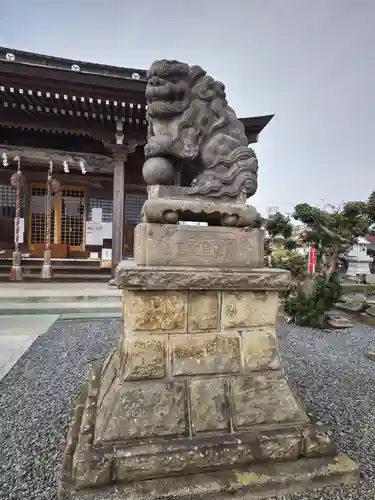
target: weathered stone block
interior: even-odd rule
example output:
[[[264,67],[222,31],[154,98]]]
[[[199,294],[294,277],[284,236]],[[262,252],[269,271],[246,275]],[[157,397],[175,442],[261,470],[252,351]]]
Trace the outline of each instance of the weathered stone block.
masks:
[[[113,349],[105,361],[102,369],[101,376],[100,390],[99,392],[98,405],[100,406],[104,397],[108,392],[110,388],[114,382],[119,372],[120,366],[120,361],[119,354],[117,349]]]
[[[126,261],[122,261],[116,269],[116,283],[121,288],[129,290],[152,290],[156,291],[165,290],[195,290],[199,291],[206,290],[228,291],[253,290],[284,290],[290,285],[290,274],[287,270],[272,268],[226,268],[194,266],[185,267],[137,266],[131,265]]]
[[[280,368],[280,362],[277,343],[276,333],[274,327],[260,326],[244,330],[241,332],[242,340],[242,346],[244,365],[244,373],[246,374],[252,371],[272,369],[274,370]]]
[[[188,299],[188,332],[193,332],[209,330],[215,330],[219,329],[219,317],[220,313],[219,306],[219,294],[216,292],[205,292],[190,292]]]
[[[211,334],[202,334],[174,335],[170,337],[171,352],[172,372],[172,376],[185,375],[195,375],[210,374],[233,373],[239,372],[241,364],[240,359],[240,337],[237,335],[227,335],[219,333]]]
[[[361,313],[360,316],[362,321],[369,325],[374,326],[375,326],[375,316],[368,314],[367,311],[365,313]]]
[[[131,451],[122,446],[118,447],[115,452],[114,477],[119,481],[130,481],[136,479],[147,479],[160,476],[165,480],[167,476],[178,474],[192,474],[216,467],[220,468],[227,467],[231,468],[236,465],[249,463],[260,457],[259,448],[259,439],[255,436],[242,436],[244,441],[222,432],[219,439],[217,436],[204,436],[200,435],[191,439],[182,440],[160,443],[145,447],[138,446],[132,447]],[[166,491],[166,499],[170,491]]]
[[[297,429],[292,429],[292,430],[268,436],[264,435],[260,437],[260,447],[262,458],[265,460],[288,461],[297,460],[302,453],[303,447],[303,440],[301,432]]]
[[[131,380],[138,380],[148,378],[163,378],[165,375],[165,336],[151,336],[142,334],[125,340],[125,358],[126,362],[124,378]]]
[[[194,380],[190,382],[191,422],[193,433],[204,431],[211,431],[229,429],[229,407],[225,391],[224,380],[217,378],[209,380]]]
[[[358,466],[345,455],[339,455],[327,458],[315,458],[293,462],[274,462],[271,467],[268,462],[239,467],[239,462],[233,454],[232,468],[223,470],[220,460],[221,454],[211,452],[209,456],[208,465],[209,472],[199,474],[183,473],[191,468],[190,463],[186,465],[186,461],[171,460],[174,469],[179,476],[171,475],[143,481],[117,483],[108,487],[104,491],[89,489],[69,494],[63,498],[74,500],[122,500],[126,499],[147,500],[162,500],[167,499],[180,500],[203,499],[228,500],[228,498],[266,500],[282,495],[287,498],[291,492],[301,493],[319,488],[355,485],[359,479],[359,473]],[[146,457],[150,460],[141,464],[146,468],[143,478],[148,478],[156,468],[152,457]],[[123,462],[122,480],[126,481],[133,475],[124,467],[130,462],[126,457]],[[202,458],[197,455],[197,461]]]
[[[255,326],[275,325],[276,321],[277,311],[278,307],[277,292],[269,291],[245,291],[241,292],[233,293],[222,292],[222,326],[224,329],[231,328],[245,328]]]
[[[186,397],[185,383],[177,381],[167,383],[150,381],[139,384],[134,384],[125,383],[115,388],[110,396],[105,398],[105,402],[97,413],[95,438],[97,443],[108,441],[125,441],[153,437],[183,435],[187,432],[186,411],[185,403]]]
[[[303,430],[304,446],[303,445],[304,456],[308,458],[315,457],[325,456],[330,455],[334,455],[337,451],[333,441],[327,430],[320,426],[309,426]]]
[[[285,379],[272,373],[263,373],[250,377],[233,379],[231,383],[231,392],[233,408],[233,421],[235,429],[257,425],[271,424],[303,421],[307,421],[307,417],[296,401]]]
[[[372,306],[368,308],[366,312],[369,316],[374,317],[375,317],[375,305],[372,305]]]
[[[157,292],[137,291],[133,291],[123,290],[123,297],[124,319],[126,328],[135,331],[146,331],[157,332],[163,331],[186,332],[187,326],[187,292],[175,292],[161,291]]]
[[[342,328],[353,328],[356,324],[347,317],[339,314],[335,312],[330,312],[326,314],[327,320],[328,327],[341,329]]]
[[[145,203],[142,210],[142,221],[153,223],[172,223],[172,221],[185,221],[208,222],[212,225],[221,225],[235,227],[249,227],[260,217],[254,207],[244,203],[239,203],[230,196],[226,197],[224,196],[219,199],[212,199],[197,195],[192,192],[194,188],[183,186],[173,186],[155,185],[148,187],[148,199]],[[241,195],[246,197],[243,192]]]
[[[82,446],[79,443],[74,453],[73,464],[75,483],[77,488],[81,488],[106,485],[110,483],[113,465],[113,453],[106,453],[104,450],[96,449],[89,445]]]
[[[204,266],[244,268],[249,267],[261,267],[263,263],[263,231],[257,229],[249,230],[233,227],[199,226],[168,224],[157,224],[143,223],[137,225],[134,235],[134,257],[136,264],[150,266]]]

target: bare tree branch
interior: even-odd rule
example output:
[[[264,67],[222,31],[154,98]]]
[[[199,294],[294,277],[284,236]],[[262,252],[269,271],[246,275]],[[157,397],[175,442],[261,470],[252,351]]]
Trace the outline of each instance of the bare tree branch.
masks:
[[[350,242],[349,241],[338,234],[332,231],[325,226],[319,219],[319,218],[314,216],[314,221],[316,225],[323,233],[334,241],[340,242],[342,244],[346,246],[350,246]]]

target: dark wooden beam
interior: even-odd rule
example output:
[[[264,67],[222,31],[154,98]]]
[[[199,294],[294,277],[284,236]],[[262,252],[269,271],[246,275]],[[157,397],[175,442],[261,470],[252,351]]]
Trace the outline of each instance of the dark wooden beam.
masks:
[[[77,118],[68,116],[64,117],[47,116],[43,115],[35,117],[21,111],[17,111],[12,109],[5,109],[0,115],[0,126],[15,128],[19,128],[55,132],[72,135],[100,137],[103,141],[109,138],[113,137],[113,132],[114,126],[111,121],[108,125],[93,123],[83,123]]]
[[[39,114],[32,115],[17,109],[6,108],[0,111],[0,126],[5,126],[15,128],[19,128],[41,130],[64,133],[74,135],[90,136],[103,142],[108,142],[114,139],[115,123],[111,120],[101,123],[74,116],[67,115],[58,117],[52,113],[48,114]],[[126,139],[134,139],[138,142],[145,142],[146,138],[146,126],[133,127],[129,124],[125,124],[124,128],[124,132]]]
[[[79,171],[79,161],[83,159],[86,164],[86,168],[87,172],[107,172],[109,173],[113,171],[113,158],[110,156],[101,155],[97,154],[80,152],[71,152],[59,150],[35,148],[28,147],[4,145],[0,144],[0,151],[1,153],[5,152],[12,158],[19,156],[26,162],[30,164],[43,164],[48,165],[49,161],[52,159],[57,166],[61,167],[64,161],[67,161],[71,170],[76,169]]]

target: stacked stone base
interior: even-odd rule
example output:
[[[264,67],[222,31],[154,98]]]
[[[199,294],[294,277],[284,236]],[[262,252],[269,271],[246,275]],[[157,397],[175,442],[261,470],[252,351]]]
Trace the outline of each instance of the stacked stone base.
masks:
[[[334,458],[323,458],[301,459],[296,462],[276,462],[272,464],[261,464],[240,468],[235,467],[230,470],[222,470],[204,473],[117,484],[113,484],[104,488],[77,490],[61,490],[59,499],[80,500],[227,500],[235,499],[252,500],[261,500],[276,496],[283,496],[290,493],[304,492],[330,486],[337,486],[350,485],[358,481],[358,473],[354,463],[342,454]]]
[[[259,499],[328,486],[354,484],[358,479],[358,467],[347,456],[336,454],[334,446],[326,430],[305,421],[288,425],[261,426],[255,431],[208,433],[191,437],[170,437],[166,439],[145,439],[131,442],[95,443],[95,419],[98,407],[99,377],[92,373],[90,385],[82,395],[71,425],[64,461],[59,494],[59,499],[92,500],[183,500],[199,499],[204,500],[234,498]]]
[[[357,467],[348,457],[337,455],[328,432],[311,423],[288,383],[280,362],[275,331],[279,290],[288,284],[288,272],[270,269],[213,268],[133,267],[120,266],[117,271],[117,281],[123,289],[124,334],[117,347],[109,356],[99,373],[92,372],[88,386],[77,407],[69,434],[61,483],[61,498],[90,499],[140,499],[145,500],[178,499],[259,498],[323,485],[354,481],[357,476]]]

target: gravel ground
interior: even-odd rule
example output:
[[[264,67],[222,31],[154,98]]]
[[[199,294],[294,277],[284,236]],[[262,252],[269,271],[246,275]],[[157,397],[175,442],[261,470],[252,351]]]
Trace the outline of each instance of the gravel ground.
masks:
[[[30,349],[0,383],[0,499],[56,499],[56,484],[74,399],[82,386],[90,363],[101,362],[115,341],[120,325],[120,320],[92,321],[59,321],[44,335],[37,340]],[[289,379],[297,386],[303,403],[334,431],[334,437],[341,450],[360,463],[361,480],[358,486],[281,497],[288,500],[375,500],[375,422],[374,411],[375,389],[375,363],[364,356],[368,347],[375,344],[375,329],[361,325],[346,331],[322,332],[281,324],[278,330],[283,358],[288,364]]]
[[[90,363],[103,361],[111,346],[115,342],[121,320],[79,321],[57,321],[46,334],[38,338],[28,351],[0,383],[0,499],[27,499],[48,500],[57,498],[57,481],[74,401],[73,396],[79,394],[87,375],[87,368]]]

